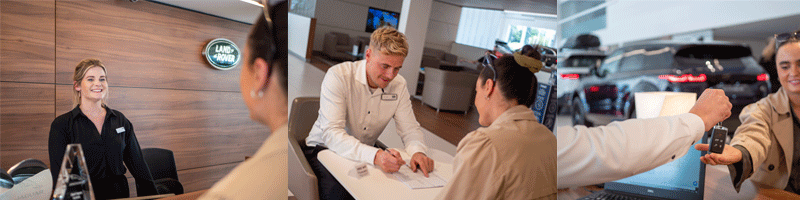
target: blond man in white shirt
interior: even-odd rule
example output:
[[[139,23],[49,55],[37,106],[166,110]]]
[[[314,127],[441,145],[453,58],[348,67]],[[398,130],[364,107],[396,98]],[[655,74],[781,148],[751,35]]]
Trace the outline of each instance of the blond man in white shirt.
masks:
[[[404,34],[390,27],[376,29],[371,36],[370,48],[365,51],[365,60],[346,62],[331,67],[325,75],[321,88],[319,116],[306,139],[306,147],[304,152],[318,178],[320,199],[353,199],[346,191],[330,174],[315,157],[320,150],[328,149],[341,156],[349,159],[372,164],[386,172],[395,172],[405,163],[396,150],[382,150],[373,146],[390,120],[394,119],[398,133],[405,145],[405,151],[412,156],[409,165],[415,171],[420,168],[426,176],[433,169],[434,161],[426,156],[427,147],[423,144],[423,132],[413,113],[405,79],[398,74],[409,49]]]

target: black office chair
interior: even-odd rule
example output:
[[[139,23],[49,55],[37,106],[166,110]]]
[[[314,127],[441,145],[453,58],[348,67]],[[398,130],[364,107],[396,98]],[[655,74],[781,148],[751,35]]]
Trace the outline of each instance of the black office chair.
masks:
[[[182,185],[178,180],[178,178],[173,151],[159,148],[146,148],[142,150],[143,156],[148,166],[159,194],[166,194],[173,193],[177,195],[185,193]]]
[[[31,177],[44,170],[49,168],[45,163],[39,160],[30,158],[22,161],[9,168],[8,175],[12,177],[14,184],[18,184],[30,177]]]

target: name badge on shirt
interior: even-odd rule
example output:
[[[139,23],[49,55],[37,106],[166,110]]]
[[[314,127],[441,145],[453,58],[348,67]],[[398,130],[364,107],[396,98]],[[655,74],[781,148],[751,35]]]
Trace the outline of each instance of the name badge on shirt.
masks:
[[[397,100],[397,94],[390,93],[386,93],[381,95],[381,100],[388,101],[393,101]]]
[[[120,127],[116,129],[116,131],[118,134],[124,132],[125,132],[125,128],[124,127]]]

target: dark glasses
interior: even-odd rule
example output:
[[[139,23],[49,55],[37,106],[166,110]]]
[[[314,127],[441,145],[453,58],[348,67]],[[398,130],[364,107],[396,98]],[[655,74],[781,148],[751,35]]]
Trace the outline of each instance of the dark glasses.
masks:
[[[795,41],[800,40],[800,31],[795,31],[797,32],[789,33],[785,33],[777,34],[773,37],[775,37],[775,49],[776,51],[780,48],[779,47],[790,41]]]
[[[492,63],[498,58],[494,55],[490,54],[486,53],[488,54],[485,54],[482,64],[484,67],[483,71],[484,70],[487,68],[492,70],[493,74],[493,76],[492,80],[495,81],[496,81],[497,76],[497,72]]]

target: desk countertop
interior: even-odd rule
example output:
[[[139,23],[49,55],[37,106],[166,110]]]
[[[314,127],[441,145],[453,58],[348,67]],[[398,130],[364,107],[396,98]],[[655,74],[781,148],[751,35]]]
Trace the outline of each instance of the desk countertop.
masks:
[[[367,165],[369,175],[360,179],[348,175],[348,173],[357,163],[357,162],[344,158],[336,154],[329,150],[319,151],[318,158],[320,161],[343,186],[357,199],[434,199],[442,189],[442,187],[437,188],[419,189],[412,190],[397,179],[391,174],[384,172],[372,165]],[[452,177],[452,156],[439,150],[431,149],[429,157],[435,161],[434,172],[444,179],[449,181]],[[408,155],[401,150],[399,150],[405,160],[409,159]]]

